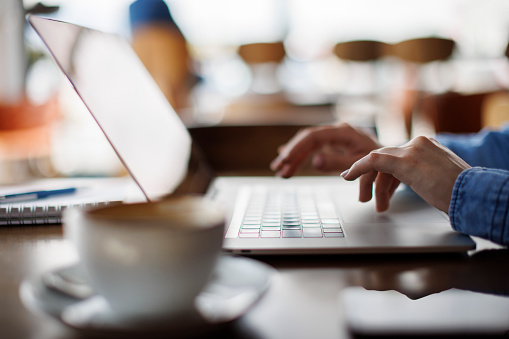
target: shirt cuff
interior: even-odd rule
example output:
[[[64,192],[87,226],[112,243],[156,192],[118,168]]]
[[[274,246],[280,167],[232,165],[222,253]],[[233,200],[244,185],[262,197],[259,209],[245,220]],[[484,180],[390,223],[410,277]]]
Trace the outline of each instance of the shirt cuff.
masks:
[[[463,233],[481,237],[494,241],[501,244],[509,244],[509,230],[507,230],[509,221],[507,217],[509,206],[509,172],[503,170],[474,167],[462,172],[456,180],[451,198],[451,202],[449,210],[449,214],[451,225],[455,230]]]

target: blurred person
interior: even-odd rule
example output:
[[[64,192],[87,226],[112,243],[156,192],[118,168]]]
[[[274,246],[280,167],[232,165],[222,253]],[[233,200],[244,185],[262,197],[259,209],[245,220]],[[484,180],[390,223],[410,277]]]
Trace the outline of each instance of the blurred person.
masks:
[[[359,178],[360,189],[359,200],[365,203],[373,198],[373,184],[375,184],[376,211],[382,212],[388,209],[390,199],[401,182],[407,185],[431,205],[449,214],[451,226],[459,232],[485,238],[504,245],[509,245],[509,124],[499,131],[483,130],[476,134],[463,135],[439,134],[436,139],[420,136],[399,147],[383,147],[373,135],[362,129],[343,123],[332,125],[307,128],[299,132],[286,144],[279,148],[279,155],[271,164],[271,168],[277,175],[288,178],[296,174],[297,170],[309,159],[314,169],[327,172],[342,171],[341,176],[350,181]]]
[[[189,107],[189,94],[198,79],[191,68],[192,61],[186,40],[174,19],[165,1],[161,0],[135,0],[129,7],[130,22],[132,31],[132,44],[133,48],[168,100],[179,114],[183,108]]]

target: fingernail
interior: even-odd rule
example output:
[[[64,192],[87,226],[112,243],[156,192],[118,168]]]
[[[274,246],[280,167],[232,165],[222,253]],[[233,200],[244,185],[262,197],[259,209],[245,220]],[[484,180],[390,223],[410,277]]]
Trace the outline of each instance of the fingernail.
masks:
[[[348,175],[349,171],[349,169],[348,169],[344,171],[339,175],[344,178]]]
[[[278,168],[280,162],[279,158],[277,158],[273,160],[270,164],[270,166],[271,170],[276,171]]]
[[[289,173],[291,169],[290,165],[287,164],[283,166],[279,172],[282,177],[288,177]]]

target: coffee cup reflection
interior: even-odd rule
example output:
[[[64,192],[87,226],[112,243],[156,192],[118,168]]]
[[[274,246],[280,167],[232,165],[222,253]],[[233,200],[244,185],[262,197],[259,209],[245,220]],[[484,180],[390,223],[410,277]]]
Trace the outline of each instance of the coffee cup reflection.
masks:
[[[224,214],[219,204],[201,196],[182,196],[158,202],[120,205],[91,209],[71,209],[64,214],[64,233],[76,246],[80,260],[94,290],[105,298],[112,310],[121,316],[139,319],[150,319],[173,316],[191,311],[194,307],[194,299],[208,282],[220,253],[224,230]]]

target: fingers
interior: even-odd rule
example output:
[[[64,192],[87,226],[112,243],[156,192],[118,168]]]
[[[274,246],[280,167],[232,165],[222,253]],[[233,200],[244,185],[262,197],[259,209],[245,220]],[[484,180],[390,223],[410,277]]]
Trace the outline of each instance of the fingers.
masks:
[[[284,151],[286,145],[280,145],[277,149],[277,153],[280,154]]]
[[[381,149],[370,152],[368,155],[355,162],[348,171],[343,172],[341,175],[347,180],[352,181],[363,175],[373,171],[387,173],[394,175],[398,173],[401,168],[399,168],[401,162],[397,155],[401,152],[401,148],[391,147],[386,147]]]
[[[274,170],[276,171],[276,175],[285,178],[289,178],[293,176],[297,172],[298,168],[297,166],[289,164],[282,164],[284,165],[280,166],[278,170]]]
[[[379,212],[388,209],[390,199],[400,182],[407,184],[426,201],[441,210],[447,212],[450,204],[451,195],[456,178],[464,169],[470,167],[463,160],[435,140],[424,137],[416,137],[403,146],[391,148],[387,147],[376,150],[354,163],[349,170],[341,174],[347,180],[353,180],[360,177],[360,201],[366,201],[372,198],[373,181],[375,185],[376,207]]]
[[[364,202],[370,201],[372,197],[373,186],[373,182],[375,181],[377,175],[377,171],[371,171],[366,174],[361,176],[360,181],[359,201]]]
[[[336,171],[347,168],[361,157],[360,155],[352,155],[343,153],[327,152],[319,152],[314,154],[312,158],[312,165],[314,169],[321,171],[327,172],[332,171]]]
[[[301,164],[311,155],[311,153],[317,150],[323,145],[328,143],[335,138],[335,134],[337,133],[333,127],[329,126],[325,127],[315,127],[306,129],[300,132],[285,145],[279,148],[280,154],[270,165],[271,169],[279,175],[286,177],[293,175]]]
[[[373,191],[373,182],[375,185],[376,208],[378,212],[382,212],[388,209],[390,199],[394,193],[400,182],[394,175],[398,168],[399,159],[395,156],[402,151],[398,148],[393,148],[387,147],[373,152],[354,163],[350,169],[340,174],[347,180],[353,180],[360,177],[360,182],[359,201],[366,202],[372,199]]]
[[[378,143],[365,133],[361,132],[349,125],[344,123],[338,125],[307,128],[301,131],[286,144],[278,148],[279,156],[270,163],[271,168],[278,175],[285,177],[292,176],[298,169],[314,152],[318,151],[327,146],[333,146],[341,148],[350,149],[355,148],[355,151],[344,153],[338,152],[334,157],[334,154],[324,153],[313,158],[312,163],[316,169],[325,171],[336,170],[340,170],[348,167],[360,157],[366,154],[373,149],[380,147]]]
[[[389,189],[389,200],[394,194],[394,193],[400,184],[401,183],[399,179],[393,178],[393,180],[390,188]]]
[[[391,175],[386,173],[378,173],[376,180],[375,192],[376,202],[376,210],[379,212],[383,212],[389,208],[389,203],[390,199],[394,193],[400,182],[395,178]]]

